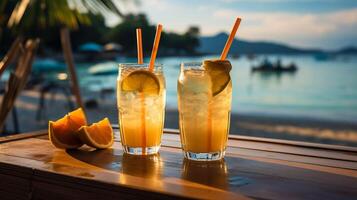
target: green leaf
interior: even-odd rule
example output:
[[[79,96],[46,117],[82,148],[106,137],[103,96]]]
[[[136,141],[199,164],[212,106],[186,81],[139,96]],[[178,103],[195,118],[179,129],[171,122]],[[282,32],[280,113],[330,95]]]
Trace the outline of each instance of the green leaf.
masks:
[[[76,29],[81,24],[87,25],[91,23],[88,14],[98,14],[104,16],[109,12],[122,17],[123,15],[120,11],[117,6],[114,2],[114,0],[22,0],[17,3],[15,8],[11,14],[15,16],[21,15],[21,9],[15,9],[19,6],[26,1],[30,1],[24,13],[18,20],[14,20],[13,23],[7,23],[11,28],[15,28],[19,29],[23,32],[27,30],[39,29],[43,29],[51,27],[56,27],[65,26],[71,29]],[[0,5],[0,9],[5,5],[8,0],[3,0]]]

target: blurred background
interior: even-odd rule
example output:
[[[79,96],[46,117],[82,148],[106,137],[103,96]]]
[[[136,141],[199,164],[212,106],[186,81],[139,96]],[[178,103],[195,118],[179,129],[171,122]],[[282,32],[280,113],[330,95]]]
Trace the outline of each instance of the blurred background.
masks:
[[[229,59],[232,63],[233,99],[232,105],[231,134],[353,146],[357,146],[357,2],[353,0],[227,0],[153,0],[147,1],[131,0],[0,0],[0,54],[3,59],[16,38],[40,38],[40,42],[26,87],[15,101],[18,125],[10,113],[6,119],[6,125],[2,135],[46,129],[48,120],[54,120],[76,107],[76,101],[71,93],[67,66],[63,56],[60,31],[65,28],[70,30],[70,37],[75,67],[77,73],[82,99],[91,123],[108,115],[112,123],[117,124],[116,89],[117,63],[136,62],[136,41],[135,28],[142,27],[144,55],[148,62],[157,24],[163,24],[164,30],[159,47],[157,63],[163,63],[167,89],[166,128],[178,128],[177,98],[176,87],[180,62],[201,61],[205,59],[218,58],[221,52],[236,17],[241,16],[242,22],[229,53]],[[14,63],[0,75],[0,97],[4,92]]]

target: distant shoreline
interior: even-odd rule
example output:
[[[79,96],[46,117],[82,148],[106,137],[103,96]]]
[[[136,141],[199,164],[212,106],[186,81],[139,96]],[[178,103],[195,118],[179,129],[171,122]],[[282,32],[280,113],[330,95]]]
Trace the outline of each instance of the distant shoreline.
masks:
[[[322,54],[332,56],[357,56],[357,50],[354,52],[326,52],[324,51],[316,53],[308,52],[268,52],[264,53],[260,52],[256,53],[249,53],[245,52],[241,53],[232,53],[227,57],[238,57],[245,56],[243,57],[256,56],[260,56],[265,55],[270,56],[274,55],[291,56],[295,56],[293,55],[300,56],[298,55],[305,56],[309,56],[309,55],[313,56]],[[115,58],[121,58],[136,59],[136,55],[134,54],[120,52],[116,53],[114,57],[107,57],[105,53],[99,53],[91,55],[97,58],[94,60],[86,60],[87,54],[79,52],[73,52],[75,62],[81,63],[82,62],[99,62],[115,60]],[[212,56],[219,55],[219,52],[198,52],[190,54],[186,53],[178,55],[176,54],[168,54],[159,52],[158,55],[159,58],[177,57],[181,58],[182,57],[193,57]],[[61,51],[45,55],[38,54],[35,60],[52,59],[59,61],[64,62],[64,59]],[[1,58],[4,57],[6,52],[1,52],[0,55]]]

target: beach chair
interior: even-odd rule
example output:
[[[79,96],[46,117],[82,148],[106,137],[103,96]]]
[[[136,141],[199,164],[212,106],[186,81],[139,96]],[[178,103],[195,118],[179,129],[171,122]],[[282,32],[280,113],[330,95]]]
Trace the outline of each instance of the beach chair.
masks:
[[[51,104],[52,102],[53,104],[55,95],[59,92],[63,94],[67,102],[68,113],[69,112],[75,109],[75,106],[72,101],[71,96],[71,92],[70,87],[67,82],[57,80],[54,80],[50,81],[46,81],[40,85],[40,97],[39,102],[36,113],[36,120],[39,121],[45,118],[46,110],[47,112],[46,105],[46,97],[45,99],[46,94],[50,94],[51,96]]]
[[[6,81],[1,80],[3,74],[7,68],[8,67],[16,60],[20,52],[23,51],[23,47],[21,43],[22,43],[23,39],[20,37],[18,37],[12,44],[9,50],[2,60],[0,62],[0,97],[5,93],[6,85]],[[19,132],[17,113],[17,111],[15,105],[12,110],[12,118],[15,132]],[[4,132],[6,132],[6,128],[5,123],[3,129],[5,129]],[[0,133],[1,135],[1,131],[0,129]],[[1,97],[0,100],[2,99]]]
[[[24,40],[20,37],[18,37],[12,44],[9,50],[2,60],[0,62],[0,78],[1,78],[3,73],[8,66],[16,59],[21,51],[23,51],[22,40]]]
[[[10,73],[9,79],[6,85],[0,106],[0,133],[2,133],[7,117],[10,112],[14,107],[15,101],[20,92],[25,86],[28,77],[31,71],[31,68],[35,53],[37,49],[39,43],[39,39],[30,39],[26,41],[25,45],[23,45],[21,39],[15,41],[13,46],[10,49],[8,54],[4,58],[0,66],[0,76],[1,76],[6,67],[18,56],[17,63],[14,71]],[[15,116],[17,119],[16,111],[15,109]]]

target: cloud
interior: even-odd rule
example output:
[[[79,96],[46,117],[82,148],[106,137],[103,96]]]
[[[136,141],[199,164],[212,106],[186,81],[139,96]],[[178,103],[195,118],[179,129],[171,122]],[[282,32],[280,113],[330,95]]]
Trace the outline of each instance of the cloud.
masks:
[[[246,2],[253,3],[278,3],[283,2],[281,3],[292,2],[302,3],[317,2],[325,2],[323,3],[330,2],[338,2],[342,0],[220,0],[220,2],[227,3],[232,3],[243,2],[248,3]]]
[[[154,8],[158,11],[164,11],[170,8],[171,7],[172,7],[169,3],[168,1],[162,0],[152,0],[148,1],[145,1],[145,5],[142,6],[146,6]]]
[[[141,1],[141,6],[134,6],[126,4],[122,5],[122,10],[126,13],[132,12],[136,13],[141,12],[147,13],[149,20],[153,23],[163,23],[165,31],[173,31],[181,33],[185,32],[190,25],[196,25],[200,27],[201,35],[212,35],[222,31],[229,32],[234,22],[235,16],[241,16],[243,20],[237,35],[240,38],[252,40],[261,40],[281,42],[296,46],[305,47],[314,47],[335,49],[348,45],[357,45],[357,8],[353,6],[349,8],[334,8],[334,10],[314,12],[310,10],[302,12],[293,12],[290,10],[278,9],[282,11],[270,11],[266,8],[263,12],[258,6],[266,5],[258,2],[274,2],[282,0],[250,0],[257,3],[253,5],[254,9],[248,9],[247,6],[238,6],[234,3],[230,4],[225,4],[221,1],[243,2],[249,0],[234,0],[206,1],[195,1],[183,0],[179,1],[175,0],[151,0],[149,1]],[[106,20],[109,25],[115,25],[119,20],[113,17]],[[337,1],[339,0],[300,0],[304,2]],[[297,0],[288,0],[288,2],[301,2]],[[335,4],[329,6],[334,6]]]
[[[257,2],[264,3],[273,2],[277,2],[288,1],[286,0],[219,0],[224,3],[229,3],[244,2]]]
[[[224,21],[227,20],[231,20],[236,16],[243,16],[242,24],[239,33],[241,37],[256,40],[271,40],[287,42],[294,45],[307,46],[311,45],[311,41],[316,41],[323,38],[327,38],[332,35],[336,36],[341,35],[349,35],[350,37],[357,32],[357,9],[351,9],[326,13],[311,13],[307,14],[280,12],[240,12],[236,10],[224,9],[214,11],[213,16],[218,20]]]

